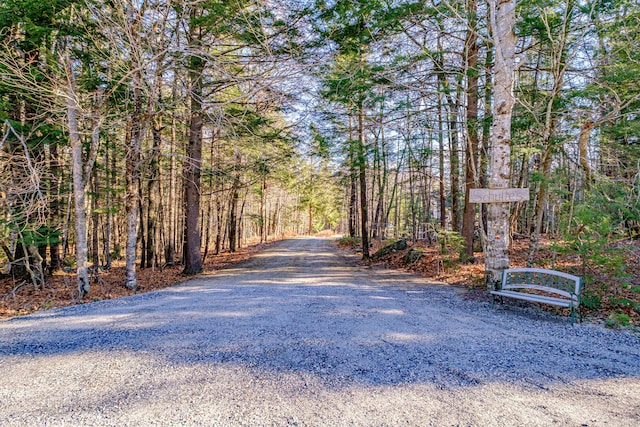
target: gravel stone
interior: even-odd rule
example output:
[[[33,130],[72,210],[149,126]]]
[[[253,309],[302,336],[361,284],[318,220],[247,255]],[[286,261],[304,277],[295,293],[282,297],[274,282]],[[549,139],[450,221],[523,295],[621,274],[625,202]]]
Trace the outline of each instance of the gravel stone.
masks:
[[[178,425],[231,426],[448,426],[563,425],[574,426],[640,426],[640,337],[587,322],[571,326],[569,319],[531,308],[462,299],[460,289],[433,283],[407,273],[358,265],[357,258],[336,251],[329,239],[301,238],[279,242],[246,262],[158,292],[53,310],[0,322],[0,426],[155,426]]]

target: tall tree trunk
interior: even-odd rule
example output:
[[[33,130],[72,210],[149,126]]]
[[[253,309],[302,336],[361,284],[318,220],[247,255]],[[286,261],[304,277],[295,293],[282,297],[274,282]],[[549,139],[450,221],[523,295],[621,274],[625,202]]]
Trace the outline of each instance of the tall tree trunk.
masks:
[[[491,29],[495,48],[496,63],[493,74],[494,85],[493,120],[491,131],[491,150],[489,187],[497,189],[509,187],[511,171],[510,154],[512,112],[515,101],[513,90],[515,63],[515,50],[517,38],[514,32],[516,0],[489,0]],[[502,270],[509,268],[510,231],[509,226],[509,203],[489,203],[487,215],[488,215],[487,246],[485,253],[485,275],[489,289],[494,289],[501,280]]]
[[[450,92],[447,97],[449,111],[448,130],[450,153],[450,174],[451,198],[452,230],[459,233],[461,229],[461,222],[462,214],[460,204],[461,204],[460,191],[460,161],[457,118],[460,102],[460,94],[457,90],[455,100]]]
[[[440,92],[438,94],[438,133],[439,155],[439,196],[440,218],[440,228],[445,231],[446,227],[446,205],[445,182],[445,170],[444,166],[445,162],[444,149],[444,138],[443,109],[442,96]]]
[[[380,170],[377,176],[378,180],[378,186],[377,203],[375,213],[375,221],[378,226],[379,238],[384,239],[386,238],[386,226],[388,222],[387,218],[385,216],[385,191],[387,188],[388,174],[389,176],[384,130],[384,126],[381,126],[379,142],[380,140],[380,146],[378,158],[379,158],[379,168]]]
[[[60,207],[61,203],[60,195],[61,173],[60,160],[58,152],[58,143],[52,143],[49,150],[51,174],[50,199],[51,201],[49,206],[50,212],[50,218],[52,227],[56,232],[56,238],[52,240],[49,248],[50,252],[50,272],[54,272],[59,271],[62,267],[62,262],[60,254],[60,242],[58,233],[61,233],[60,225],[62,220]]]
[[[126,269],[125,274],[125,286],[129,289],[135,291],[137,287],[136,266],[139,212],[139,192],[140,174],[141,144],[143,136],[142,107],[142,91],[141,93],[142,76],[137,71],[134,76],[134,87],[133,112],[130,120],[126,159],[126,188],[125,205],[127,217],[127,234],[125,254]]]
[[[353,238],[357,235],[357,175],[353,139],[353,129],[352,118],[350,115],[349,120],[349,136],[350,140],[349,145],[349,173],[350,181],[349,204],[349,236]]]
[[[467,79],[467,86],[466,90],[467,98],[466,120],[467,136],[465,171],[465,200],[463,216],[462,234],[465,240],[465,251],[468,258],[472,260],[474,255],[473,242],[476,205],[469,202],[469,192],[476,187],[476,183],[479,176],[478,158],[479,148],[478,125],[478,72],[477,65],[478,61],[477,22],[477,0],[467,0],[468,26],[465,42],[465,52],[464,56]]]
[[[235,252],[237,248],[238,226],[237,221],[238,205],[240,182],[240,170],[241,157],[239,151],[236,149],[236,162],[234,174],[234,180],[232,186],[229,208],[229,248],[230,252]]]
[[[267,231],[266,227],[267,225],[266,202],[266,194],[267,188],[266,177],[266,173],[262,178],[260,198],[260,243],[266,242],[266,235]]]
[[[113,217],[112,210],[112,197],[113,189],[112,185],[115,180],[115,165],[110,165],[109,155],[110,147],[108,142],[106,143],[104,156],[105,174],[105,196],[106,214],[104,240],[104,250],[105,268],[109,270],[112,266],[112,257],[111,250],[112,230],[113,224],[112,217]],[[112,159],[115,160],[115,154]]]
[[[216,226],[215,245],[214,254],[217,255],[220,253],[223,240],[223,236],[224,232],[223,228],[224,224],[224,206],[221,195],[221,191],[217,193],[215,200],[216,222]],[[222,184],[217,184],[217,186],[220,190],[222,188]]]
[[[223,223],[224,225],[223,217],[224,211],[223,204],[220,199],[220,197],[216,197],[216,226],[215,245],[214,254],[217,255],[220,253],[223,234]]]
[[[190,83],[190,107],[191,113],[187,154],[184,177],[185,207],[185,231],[184,254],[185,266],[182,274],[192,275],[202,271],[203,265],[201,253],[201,231],[199,223],[200,213],[200,185],[202,150],[203,110],[202,111],[203,84],[202,80],[204,67],[203,59],[199,55],[202,34],[200,28],[194,25],[191,30],[190,37],[190,45],[196,52],[191,56],[190,61],[189,79]],[[192,18],[195,18],[195,12],[192,12]]]
[[[358,117],[358,139],[357,152],[359,172],[360,194],[362,247],[363,251],[363,260],[367,260],[370,256],[369,251],[368,209],[367,194],[366,169],[366,163],[365,144],[366,146],[365,133],[364,106],[361,102],[359,106]]]
[[[409,197],[409,214],[411,226],[411,240],[415,242],[417,239],[418,226],[417,221],[417,205],[416,201],[414,179],[415,181],[414,167],[415,163],[414,155],[410,146],[410,142],[408,142],[408,171]]]
[[[75,221],[77,289],[80,299],[90,292],[90,284],[88,275],[87,264],[88,247],[87,246],[87,230],[85,204],[85,186],[83,162],[83,147],[79,132],[77,99],[75,79],[71,61],[68,57],[66,62],[68,82],[67,95],[67,118],[68,122],[69,138],[72,154],[72,167]]]
[[[168,229],[167,233],[168,237],[164,250],[165,250],[165,264],[174,265],[177,238],[176,237],[176,198],[176,182],[175,171],[176,167],[175,152],[176,139],[177,139],[176,121],[175,116],[172,116],[170,147],[169,181],[168,190],[169,195],[168,198],[169,216]]]
[[[213,233],[214,225],[218,226],[215,222],[217,216],[214,217],[214,206],[215,202],[218,198],[216,190],[218,179],[215,150],[216,149],[217,131],[214,130],[212,140],[209,147],[209,166],[211,170],[209,177],[209,189],[210,195],[207,204],[207,220],[205,242],[205,247],[203,257],[203,261],[207,259],[211,244],[211,237]]]
[[[146,226],[147,230],[146,243],[146,267],[149,268],[155,267],[157,257],[156,253],[158,229],[158,213],[159,205],[158,201],[159,181],[159,166],[161,135],[161,118],[159,117],[154,120],[152,131],[153,143],[151,157],[149,160],[149,179],[147,185],[147,215]]]
[[[140,174],[140,178],[138,184],[139,217],[138,234],[138,241],[140,244],[141,249],[140,258],[140,269],[146,268],[147,260],[147,243],[146,239],[147,235],[147,224],[148,202],[148,196],[145,198],[144,191],[144,185],[143,172],[141,169]]]
[[[91,200],[92,234],[92,244],[91,253],[93,274],[97,275],[99,271],[99,253],[100,249],[99,244],[99,212],[98,214],[99,204],[100,185],[99,181],[98,172],[95,168],[93,174],[93,192]]]
[[[237,226],[237,215],[239,194],[238,193],[238,189],[235,183],[234,184],[230,200],[229,211],[229,252],[237,252],[237,237],[238,233]]]

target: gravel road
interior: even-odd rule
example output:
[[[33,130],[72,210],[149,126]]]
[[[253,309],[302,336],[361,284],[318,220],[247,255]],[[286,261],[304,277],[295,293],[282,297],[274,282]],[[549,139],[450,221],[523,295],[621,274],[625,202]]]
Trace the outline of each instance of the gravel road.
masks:
[[[210,425],[437,426],[457,425],[484,426],[640,426],[640,337],[585,323],[571,327],[569,319],[508,305],[492,308],[488,303],[462,299],[460,289],[425,283],[424,279],[401,272],[359,266],[354,257],[342,254],[327,239],[303,238],[280,242],[244,263],[162,291],[50,311],[0,322],[0,425],[120,426],[133,425]]]

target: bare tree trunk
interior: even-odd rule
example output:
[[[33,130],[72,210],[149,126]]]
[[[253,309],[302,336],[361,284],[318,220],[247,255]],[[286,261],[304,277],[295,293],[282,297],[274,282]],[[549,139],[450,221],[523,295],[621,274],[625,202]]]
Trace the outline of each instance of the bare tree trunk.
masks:
[[[461,204],[460,195],[460,162],[457,119],[460,101],[460,94],[458,90],[456,94],[456,100],[452,99],[453,95],[449,94],[447,97],[449,110],[448,131],[450,151],[450,174],[451,198],[452,230],[458,233],[461,229],[461,222],[462,214],[460,204]]]
[[[509,188],[511,167],[510,159],[511,125],[512,112],[515,101],[513,90],[515,63],[515,50],[517,38],[514,32],[516,0],[490,0],[489,5],[492,34],[495,48],[496,62],[493,75],[494,79],[494,85],[493,122],[491,132],[491,151],[489,188]],[[509,226],[509,203],[489,203],[488,208],[488,213],[487,247],[485,253],[485,276],[489,289],[494,289],[501,279],[502,270],[509,268],[510,231]]]
[[[242,203],[238,217],[237,224],[238,237],[237,240],[238,244],[238,248],[242,248],[243,243],[244,239],[244,213],[247,200],[247,195],[249,191],[249,188],[245,188],[245,194],[241,197]]]
[[[217,188],[219,180],[218,169],[216,154],[216,148],[218,136],[217,130],[213,132],[212,140],[209,147],[209,166],[211,170],[209,177],[209,187],[210,195],[207,204],[207,211],[208,209],[205,242],[205,247],[203,257],[203,261],[206,260],[210,250],[211,242],[211,238],[214,232],[214,224],[217,228],[217,221],[218,215],[214,216],[214,206],[219,198]]]
[[[91,208],[92,210],[91,214],[92,218],[92,244],[91,253],[93,274],[97,275],[99,271],[99,213],[98,215],[99,203],[100,185],[97,170],[94,169],[93,176],[93,194],[91,200],[92,204]]]
[[[376,151],[378,152],[378,167],[379,171],[377,177],[378,182],[377,201],[374,218],[374,221],[377,225],[377,234],[375,237],[386,239],[386,225],[388,221],[385,217],[385,191],[387,187],[388,176],[389,174],[387,161],[386,148],[384,133],[384,127],[381,126],[379,142],[380,140],[380,148],[376,147]]]
[[[414,154],[413,153],[410,146],[410,142],[408,142],[408,171],[409,179],[408,177],[409,189],[409,203],[410,207],[409,212],[411,220],[411,240],[415,242],[417,239],[418,226],[417,221],[417,211],[414,180],[415,178],[413,168],[415,162],[413,159]]]
[[[76,87],[72,64],[68,57],[66,62],[68,82],[67,95],[67,118],[68,122],[69,138],[72,154],[72,169],[74,202],[76,249],[76,265],[78,294],[81,299],[90,292],[90,284],[88,275],[87,264],[88,247],[87,246],[87,230],[85,204],[85,187],[83,161],[83,148],[78,125],[78,113]]]
[[[443,115],[442,111],[443,107],[441,94],[439,91],[438,96],[438,132],[439,154],[439,196],[440,218],[440,226],[442,230],[446,230],[446,203],[445,184],[444,151],[444,134]]]
[[[358,141],[357,152],[359,172],[360,194],[362,247],[363,251],[363,260],[367,260],[370,256],[369,251],[368,209],[366,173],[365,137],[364,106],[360,103],[358,114]]]
[[[104,239],[104,250],[105,268],[110,269],[112,265],[111,246],[112,223],[111,200],[112,187],[111,186],[112,181],[111,179],[114,168],[110,170],[109,159],[109,145],[107,142],[105,149],[104,159],[105,175],[105,201],[106,213]]]
[[[215,246],[215,250],[214,254],[217,255],[221,252],[221,246],[223,238],[224,212],[224,206],[221,200],[221,196],[217,196],[215,201],[216,207],[216,227]]]
[[[232,186],[229,208],[229,248],[230,252],[235,252],[237,249],[237,242],[238,230],[237,217],[240,182],[240,171],[239,171],[241,159],[239,151],[236,151],[236,165],[234,173],[234,180]]]
[[[158,229],[157,224],[157,218],[159,206],[158,200],[159,182],[159,160],[160,154],[161,132],[162,127],[160,118],[155,118],[152,129],[153,139],[153,144],[151,156],[149,163],[149,180],[147,184],[147,201],[148,199],[146,225],[147,229],[146,244],[146,268],[152,268],[156,266],[157,253],[156,255]]]
[[[220,253],[221,249],[223,229],[223,223],[224,225],[223,216],[223,205],[218,199],[216,202],[216,226],[215,245],[214,254],[217,255]]]
[[[357,183],[355,163],[355,158],[353,144],[353,128],[352,119],[350,115],[349,120],[349,130],[350,134],[349,136],[350,140],[349,145],[349,172],[350,182],[349,205],[349,237],[355,237],[357,233]]]
[[[126,189],[125,204],[127,216],[127,237],[125,255],[126,262],[125,285],[129,290],[137,290],[136,265],[137,249],[139,202],[139,179],[141,152],[141,142],[143,135],[141,79],[140,73],[136,72],[134,76],[134,109],[131,119],[128,140],[126,158]]]
[[[175,158],[176,132],[176,122],[175,117],[172,117],[170,148],[169,194],[168,201],[169,209],[168,240],[165,246],[165,263],[171,265],[175,262],[176,238],[176,211],[175,207],[177,204],[175,200],[175,180],[176,182],[175,174],[176,164]]]
[[[200,216],[200,185],[202,150],[202,141],[203,119],[202,103],[203,91],[202,82],[204,65],[203,60],[198,54],[202,35],[199,27],[193,26],[190,33],[190,47],[195,50],[190,58],[189,78],[190,82],[190,104],[191,115],[189,131],[189,137],[185,170],[184,190],[185,194],[185,230],[184,255],[185,265],[183,273],[189,275],[199,273],[203,267],[201,252],[201,230],[199,222]],[[196,12],[192,12],[193,19]]]
[[[266,227],[267,225],[266,202],[266,194],[267,188],[266,177],[266,173],[262,178],[261,190],[260,199],[260,243],[266,242],[266,235],[267,231]]]
[[[466,119],[467,137],[465,171],[465,200],[463,216],[462,233],[465,240],[465,249],[467,257],[472,261],[474,257],[473,244],[476,205],[469,202],[469,196],[470,190],[476,188],[476,184],[479,175],[478,158],[479,147],[478,128],[478,71],[477,67],[478,59],[478,46],[476,29],[477,25],[477,0],[467,0],[468,26],[465,43],[465,56],[467,80],[467,100]]]
[[[53,228],[58,232],[60,232],[61,214],[60,204],[61,205],[60,195],[61,173],[60,160],[58,152],[58,143],[52,143],[49,152],[51,169],[50,206],[50,216]],[[60,241],[57,235],[50,245],[50,272],[59,271],[62,267],[62,260],[60,254]]]

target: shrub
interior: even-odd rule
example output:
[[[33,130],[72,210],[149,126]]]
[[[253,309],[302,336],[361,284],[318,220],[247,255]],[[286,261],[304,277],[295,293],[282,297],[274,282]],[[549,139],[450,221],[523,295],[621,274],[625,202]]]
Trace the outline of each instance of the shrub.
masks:
[[[605,322],[606,326],[612,328],[622,326],[622,327],[629,326],[631,322],[631,317],[619,311],[611,313]]]

